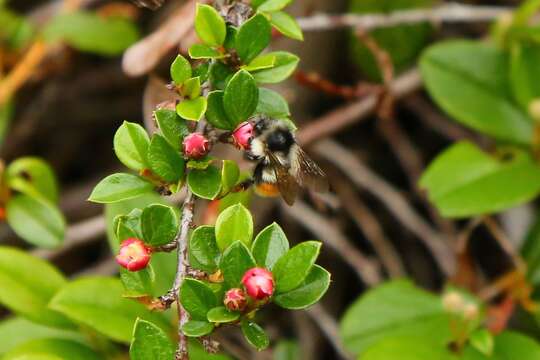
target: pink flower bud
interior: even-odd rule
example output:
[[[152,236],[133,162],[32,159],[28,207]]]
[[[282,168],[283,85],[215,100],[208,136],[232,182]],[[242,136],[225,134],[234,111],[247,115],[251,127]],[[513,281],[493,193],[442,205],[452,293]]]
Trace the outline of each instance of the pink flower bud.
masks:
[[[121,243],[120,248],[119,254],[115,257],[118,264],[130,271],[138,271],[144,269],[148,264],[150,260],[151,256],[151,251],[141,240],[134,238],[129,238]]]
[[[248,295],[254,299],[258,300],[262,300],[271,297],[274,291],[274,282],[273,278],[272,273],[267,270],[263,268],[252,268],[245,273],[242,279],[242,282],[246,289]]]
[[[203,135],[199,133],[192,133],[184,138],[183,144],[184,150],[184,154],[189,158],[194,159],[198,159],[204,156],[209,152],[210,148],[210,143],[207,138]]]
[[[242,311],[246,308],[247,302],[246,296],[243,290],[238,288],[233,288],[226,292],[224,300],[224,304],[227,309],[231,311]]]
[[[248,150],[250,147],[250,143],[253,136],[253,132],[254,128],[253,123],[249,122],[243,122],[234,130],[232,134],[233,144],[239,149],[244,150]]]

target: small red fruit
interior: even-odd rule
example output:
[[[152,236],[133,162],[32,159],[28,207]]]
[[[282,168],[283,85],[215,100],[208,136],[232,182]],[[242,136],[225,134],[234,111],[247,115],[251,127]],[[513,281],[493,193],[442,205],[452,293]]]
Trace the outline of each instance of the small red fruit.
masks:
[[[246,296],[243,290],[238,288],[233,288],[226,292],[224,300],[224,304],[227,309],[231,311],[243,311],[247,305],[247,301]]]
[[[273,278],[272,273],[267,270],[263,268],[252,268],[245,273],[242,279],[242,282],[246,289],[248,295],[254,299],[258,300],[262,300],[271,297],[274,291],[274,282]]]
[[[148,264],[150,260],[151,256],[151,250],[140,240],[136,238],[129,238],[122,242],[120,246],[119,254],[115,257],[118,264],[130,271],[138,271],[144,269]]]
[[[192,133],[185,137],[183,143],[184,153],[188,158],[193,159],[198,159],[204,156],[209,152],[210,148],[210,143],[208,139],[203,135],[199,133]]]
[[[238,149],[245,150],[249,150],[251,141],[253,134],[254,127],[252,122],[243,122],[233,131],[232,135],[233,143]]]

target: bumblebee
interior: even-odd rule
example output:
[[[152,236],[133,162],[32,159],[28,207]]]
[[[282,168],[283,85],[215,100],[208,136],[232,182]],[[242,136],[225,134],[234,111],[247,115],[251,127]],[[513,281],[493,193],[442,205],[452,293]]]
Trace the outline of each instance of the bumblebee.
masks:
[[[261,117],[254,120],[253,136],[250,140],[249,147],[246,151],[247,158],[257,162],[251,182],[255,187],[255,192],[262,196],[281,196],[289,206],[293,204],[302,186],[318,192],[324,192],[328,190],[328,185],[325,174],[319,167],[301,148],[297,143],[293,133],[286,122],[279,120]]]
[[[162,6],[164,2],[164,0],[131,0],[134,4],[140,7],[145,7],[150,9],[155,10]]]

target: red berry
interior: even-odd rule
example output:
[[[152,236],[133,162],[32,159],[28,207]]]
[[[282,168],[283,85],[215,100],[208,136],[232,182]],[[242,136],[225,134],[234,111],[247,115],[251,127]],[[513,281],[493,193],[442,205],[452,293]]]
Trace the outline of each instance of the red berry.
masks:
[[[258,300],[262,300],[271,297],[274,291],[274,282],[273,278],[272,273],[267,270],[263,268],[252,268],[245,273],[242,279],[242,282],[246,289],[248,295],[254,299]]]
[[[116,257],[116,260],[118,264],[130,271],[138,271],[144,269],[148,264],[150,260],[151,256],[151,251],[141,240],[134,238],[129,238],[121,243],[119,253]]]
[[[242,311],[246,308],[247,302],[246,296],[243,290],[238,288],[233,288],[226,292],[224,300],[224,304],[227,309],[231,311]]]
[[[232,135],[233,143],[238,149],[245,150],[249,150],[254,128],[253,123],[249,122],[243,122],[233,131]]]
[[[204,156],[209,152],[210,148],[210,143],[208,139],[203,135],[199,133],[192,133],[184,138],[183,145],[184,149],[184,153],[188,158],[193,159],[198,159]]]

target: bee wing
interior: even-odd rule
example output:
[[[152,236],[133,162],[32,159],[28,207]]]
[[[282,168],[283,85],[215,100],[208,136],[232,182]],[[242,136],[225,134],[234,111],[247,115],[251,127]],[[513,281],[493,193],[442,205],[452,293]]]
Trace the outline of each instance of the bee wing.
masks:
[[[283,165],[275,155],[269,152],[268,151],[268,156],[271,165],[274,170],[276,176],[276,180],[278,188],[283,198],[287,204],[291,206],[293,205],[299,191],[299,185],[293,176],[289,173],[289,169]]]
[[[131,0],[134,4],[140,7],[145,7],[154,10],[158,9],[161,5],[162,6],[165,0]]]
[[[291,168],[295,177],[297,178],[302,186],[307,187],[318,192],[326,192],[329,188],[328,182],[325,174],[315,162],[297,145],[295,151],[291,152]]]

